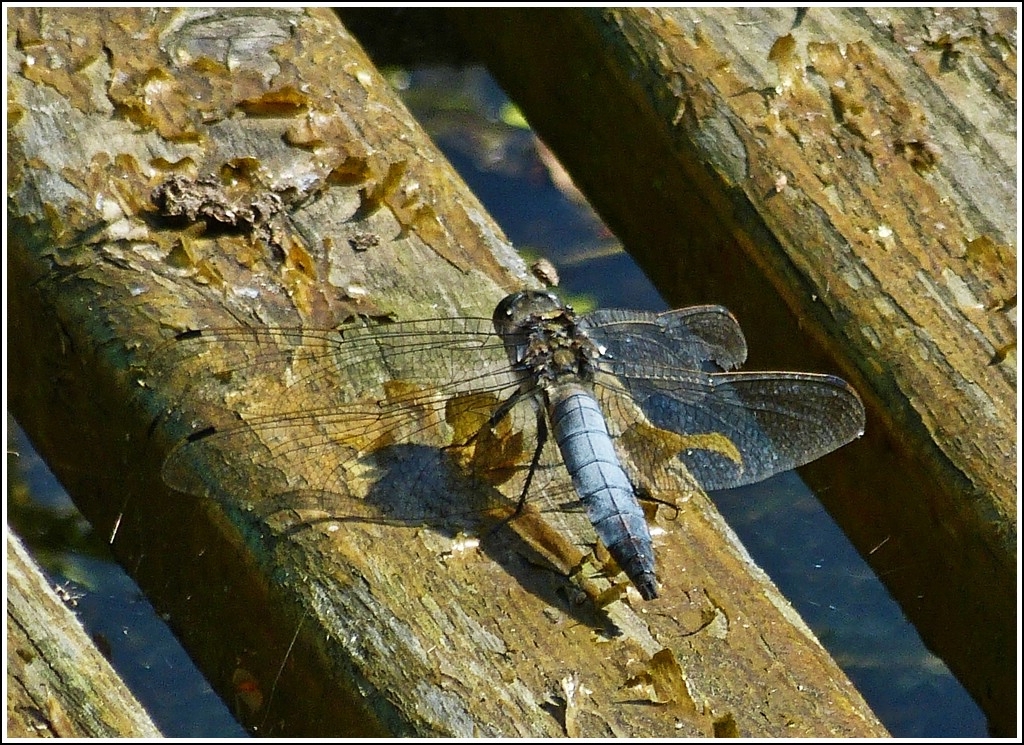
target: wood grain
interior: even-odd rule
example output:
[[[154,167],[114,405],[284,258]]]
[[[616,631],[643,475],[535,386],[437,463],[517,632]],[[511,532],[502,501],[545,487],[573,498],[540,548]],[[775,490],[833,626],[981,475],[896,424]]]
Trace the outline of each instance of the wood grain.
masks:
[[[183,330],[212,327],[302,326],[328,328],[354,315],[386,319],[455,314],[487,317],[502,294],[527,283],[525,266],[336,19],[323,10],[132,10],[103,12],[11,10],[11,194],[9,203],[11,408],[82,509],[171,624],[240,720],[260,734],[627,735],[881,735],[884,729],[787,603],[749,559],[703,495],[693,493],[678,515],[654,518],[666,531],[657,548],[667,587],[656,603],[618,596],[590,564],[591,578],[568,578],[586,536],[570,535],[532,518],[482,540],[479,550],[465,550],[459,537],[431,529],[314,517],[252,468],[196,494],[174,492],[159,475],[168,452],[189,433],[232,419],[238,404],[230,376],[211,376],[203,358],[176,360],[160,353]],[[285,477],[321,482],[340,456],[324,453],[324,461]],[[272,379],[253,396],[289,396],[293,390]],[[295,408],[319,403],[296,396]]]

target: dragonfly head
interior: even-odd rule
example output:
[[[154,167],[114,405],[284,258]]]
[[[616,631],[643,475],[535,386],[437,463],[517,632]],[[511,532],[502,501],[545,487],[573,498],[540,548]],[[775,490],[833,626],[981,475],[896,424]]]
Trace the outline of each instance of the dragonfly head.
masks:
[[[513,331],[525,324],[547,319],[564,312],[572,314],[572,309],[564,304],[559,297],[552,292],[525,290],[508,295],[497,305],[492,318],[496,330],[499,335]]]

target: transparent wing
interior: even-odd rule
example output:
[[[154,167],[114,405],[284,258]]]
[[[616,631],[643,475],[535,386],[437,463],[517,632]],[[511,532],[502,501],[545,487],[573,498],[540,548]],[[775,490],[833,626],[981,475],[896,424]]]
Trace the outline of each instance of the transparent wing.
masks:
[[[708,373],[695,370],[681,373],[654,366],[640,374],[600,375],[596,387],[620,447],[627,451],[633,467],[653,483],[658,483],[661,473],[679,460],[704,489],[717,490],[753,483],[809,462],[849,442],[864,432],[864,407],[852,387],[834,376],[784,372]]]
[[[634,374],[654,366],[666,372],[673,370],[701,370],[711,363],[721,370],[735,369],[745,361],[747,352],[746,342],[736,319],[728,310],[720,306],[695,306],[658,314],[640,311],[615,309],[594,311],[581,319],[580,327],[603,350],[598,366],[611,372]]]
[[[509,381],[511,376],[501,341],[491,330],[491,320],[468,318],[450,318],[368,326],[353,325],[333,330],[289,328],[224,328],[185,332],[157,353],[183,362],[202,356],[204,373],[221,379],[285,376],[292,391],[358,399],[380,392],[382,384],[395,379],[451,391],[490,390]]]
[[[471,495],[487,494],[506,502],[523,479],[535,446],[536,416],[529,405],[518,406],[493,429],[485,426],[494,410],[519,387],[499,339],[490,331],[491,321],[480,319],[444,319],[325,331],[290,329],[212,329],[184,334],[161,350],[159,367],[185,379],[182,385],[206,402],[196,432],[173,450],[164,467],[164,480],[173,487],[191,493],[212,493],[220,483],[236,483],[254,468],[261,473],[259,493],[250,492],[250,502],[289,495],[310,507],[357,517],[391,515],[397,520],[439,518],[456,511],[478,513],[487,506],[473,505]]]

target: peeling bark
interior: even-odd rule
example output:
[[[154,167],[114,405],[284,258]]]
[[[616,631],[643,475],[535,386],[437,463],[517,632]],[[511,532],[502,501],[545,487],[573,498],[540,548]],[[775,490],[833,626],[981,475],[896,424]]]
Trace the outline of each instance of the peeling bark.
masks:
[[[288,503],[255,466],[201,494],[177,494],[160,476],[174,444],[205,425],[238,419],[215,356],[186,359],[165,353],[179,332],[200,328],[331,327],[353,315],[403,319],[455,314],[487,317],[501,295],[528,282],[526,268],[334,17],[324,10],[188,10],[63,11],[12,9],[8,46],[11,98],[9,232],[11,399],[16,416],[97,530],[110,535],[115,553],[173,625],[200,666],[246,726],[261,734],[630,735],[877,735],[885,733],[843,674],[737,544],[703,495],[694,495],[671,524],[658,556],[666,576],[680,577],[653,603],[601,595],[606,579],[569,580],[581,538],[540,522],[530,538],[502,529],[473,552],[439,531],[363,521],[316,521],[301,503]],[[268,375],[254,398],[291,394],[283,379]],[[283,475],[316,480],[316,473]]]

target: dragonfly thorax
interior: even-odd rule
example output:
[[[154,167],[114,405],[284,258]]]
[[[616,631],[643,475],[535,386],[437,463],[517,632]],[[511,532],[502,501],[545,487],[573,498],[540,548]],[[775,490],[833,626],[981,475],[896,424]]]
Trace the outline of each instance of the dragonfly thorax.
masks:
[[[593,373],[593,361],[599,354],[598,348],[584,331],[578,326],[578,315],[551,292],[524,291],[507,296],[496,308],[493,318],[496,331],[503,341],[513,367],[528,374],[537,382],[554,382],[570,376],[579,380],[591,380]]]

